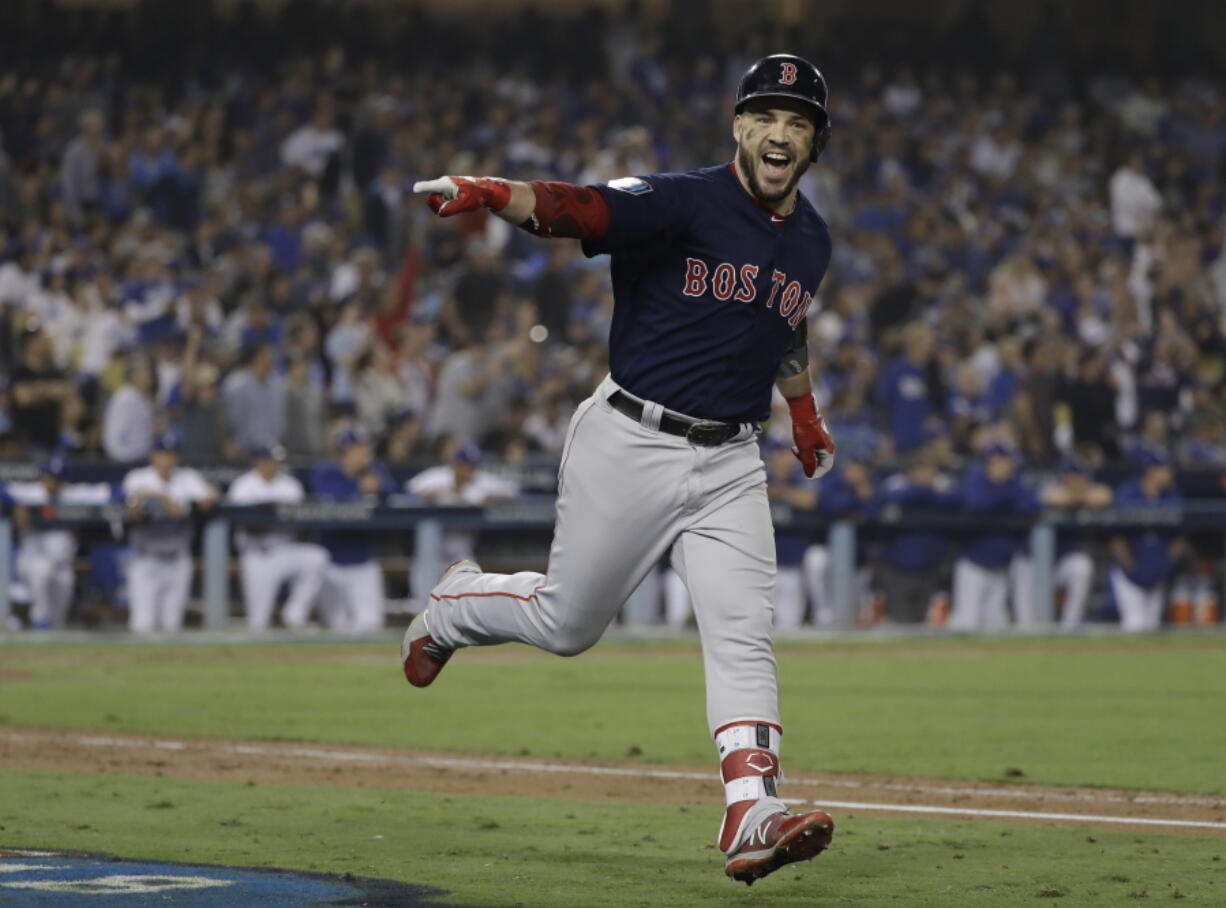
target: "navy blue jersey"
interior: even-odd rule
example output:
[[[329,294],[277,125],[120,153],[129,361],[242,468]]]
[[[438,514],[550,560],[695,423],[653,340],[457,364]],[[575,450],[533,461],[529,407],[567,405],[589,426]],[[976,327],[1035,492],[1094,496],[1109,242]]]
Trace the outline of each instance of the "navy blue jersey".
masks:
[[[893,568],[910,571],[926,571],[938,569],[946,557],[949,546],[947,533],[925,528],[909,528],[889,531],[883,534],[881,553],[884,561]],[[941,510],[959,509],[963,505],[960,493],[957,489],[939,490],[933,486],[911,483],[905,474],[896,474],[883,483],[877,497],[877,506],[898,505],[918,509]]]
[[[1030,515],[1036,513],[1040,506],[1034,492],[1015,476],[999,484],[989,479],[984,469],[980,468],[973,471],[965,480],[961,492],[965,509],[985,519],[982,529],[966,539],[962,547],[962,556],[983,568],[996,569],[1007,567],[1015,554],[1023,549],[1026,536],[1025,531],[993,526],[992,515]]]
[[[1132,530],[1125,535],[1134,563],[1133,569],[1124,573],[1136,585],[1149,588],[1164,582],[1173,574],[1177,565],[1170,555],[1170,546],[1177,533],[1156,528]],[[1158,507],[1176,505],[1181,502],[1181,497],[1176,489],[1169,489],[1154,497],[1147,496],[1141,487],[1139,480],[1134,479],[1126,482],[1117,489],[1114,498],[1115,506],[1127,508]]]
[[[348,530],[324,530],[319,533],[319,543],[329,551],[331,563],[342,566],[364,564],[374,559],[374,553],[369,534]],[[327,463],[316,466],[311,477],[311,491],[315,497],[322,500],[337,501],[359,500],[365,497],[359,488],[358,479],[344,472],[338,463]],[[393,480],[382,465],[376,464],[371,468],[379,476],[383,494],[394,490]]]
[[[761,206],[740,183],[731,164],[684,173],[627,178],[595,186],[609,206],[610,227],[603,239],[583,243],[586,255],[610,254],[615,305],[610,340],[611,376],[630,393],[685,415],[728,422],[762,421],[769,417],[771,392],[781,361],[816,292],[832,255],[828,227],[810,203],[798,194],[795,211],[782,219]]]

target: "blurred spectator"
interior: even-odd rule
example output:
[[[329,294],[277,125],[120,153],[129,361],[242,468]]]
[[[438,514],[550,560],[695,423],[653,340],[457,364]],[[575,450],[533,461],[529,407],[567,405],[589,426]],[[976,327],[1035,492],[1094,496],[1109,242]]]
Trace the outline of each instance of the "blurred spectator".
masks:
[[[1111,176],[1109,185],[1111,217],[1112,225],[1115,235],[1129,244],[1127,251],[1131,252],[1131,244],[1139,239],[1146,239],[1151,234],[1156,218],[1162,207],[1162,198],[1157,188],[1146,173],[1142,154],[1134,151],[1129,154]]]
[[[453,431],[522,457],[528,415],[545,448],[558,417],[602,378],[611,311],[607,273],[564,242],[541,248],[496,219],[474,214],[422,235],[423,207],[405,194],[411,179],[448,172],[531,172],[576,183],[687,166],[728,150],[719,112],[747,58],[743,30],[718,25],[703,31],[700,54],[686,59],[694,22],[679,15],[648,30],[632,15],[611,20],[595,47],[540,14],[512,28],[532,38],[534,64],[466,68],[439,80],[448,42],[426,42],[410,58],[396,52],[392,34],[440,34],[439,12],[383,3],[346,25],[327,54],[294,41],[301,4],[270,12],[276,26],[205,48],[200,33],[161,58],[99,57],[84,18],[56,17],[54,41],[33,24],[19,53],[0,62],[0,369],[11,373],[21,337],[37,325],[52,340],[52,361],[82,392],[41,437],[48,444],[60,433],[94,456],[116,354],[159,348],[159,398],[180,421],[188,419],[187,378],[164,338],[196,327],[202,331],[200,358],[226,384],[244,347],[271,344],[277,369],[298,374],[297,358],[309,361],[298,401],[318,429],[327,410],[355,404],[353,365],[377,339],[392,349],[405,400],[432,436]],[[857,128],[841,132],[803,184],[840,237],[811,330],[818,360],[832,366],[824,403],[844,457],[888,464],[894,453],[916,450],[951,417],[963,453],[983,431],[967,362],[974,362],[994,421],[1015,420],[1026,427],[1018,442],[1048,465],[1071,444],[1111,466],[1149,410],[1168,413],[1170,449],[1183,460],[1211,454],[1221,415],[1203,404],[1226,397],[1222,159],[1226,146],[1222,79],[1177,60],[1159,80],[1131,48],[1114,48],[1109,65],[1126,73],[1106,79],[1093,51],[1066,68],[1070,43],[1044,45],[1037,74],[1018,79],[1010,42],[984,41],[985,13],[972,9],[948,31],[930,36],[946,64],[897,53],[889,68],[850,65],[858,40],[819,55],[839,79],[830,103]],[[918,369],[900,369],[895,334],[920,318],[935,333]],[[1053,407],[1049,436],[1045,393],[1017,348],[1028,342],[1059,348],[1041,372],[1070,416]],[[455,351],[491,372],[469,398],[457,398]],[[118,8],[113,19],[137,43],[149,40],[145,18]],[[536,364],[517,341],[538,323],[548,332]],[[317,456],[322,446],[317,436],[292,445],[294,456]],[[1092,419],[1110,389],[1116,418]],[[191,456],[212,460],[219,446],[192,443]],[[795,40],[817,40],[815,22],[800,22]],[[72,48],[72,85],[65,89],[64,48]],[[424,324],[439,331],[420,342],[413,335]],[[958,70],[968,59],[983,68],[972,76]]]
[[[548,396],[539,403],[537,408],[528,414],[523,426],[524,435],[540,450],[556,457],[561,455],[573,409],[573,403],[562,394],[558,393]]]
[[[239,553],[243,594],[249,629],[258,631],[268,629],[280,588],[288,583],[288,593],[281,615],[282,624],[289,628],[305,627],[322,586],[329,561],[327,552],[321,546],[295,541],[292,534],[274,528],[243,528],[236,531],[235,540]],[[305,493],[299,480],[281,469],[282,452],[278,449],[258,448],[250,451],[252,468],[235,479],[228,489],[226,499],[233,505],[296,504],[304,501]]]
[[[86,214],[91,211],[99,200],[99,174],[103,148],[105,123],[102,113],[97,110],[88,110],[81,115],[78,135],[66,146],[61,163],[61,188],[63,200],[68,213],[74,223],[81,224]]]
[[[1111,549],[1114,561],[1109,573],[1112,593],[1120,615],[1121,627],[1127,631],[1156,630],[1161,624],[1166,603],[1166,588],[1175,571],[1177,563],[1187,549],[1186,541],[1167,526],[1129,530],[1111,538]],[[1160,449],[1151,448],[1138,458],[1141,468],[1139,477],[1126,481],[1115,492],[1114,505],[1131,511],[1179,503],[1180,496],[1173,482],[1174,476],[1167,454]]]
[[[877,493],[871,470],[861,463],[843,461],[821,479],[819,486],[818,507],[820,512],[833,520],[854,518],[858,513],[872,508]],[[824,542],[816,542],[805,550],[802,568],[805,578],[805,585],[813,605],[812,623],[820,626],[829,625],[835,618],[830,572],[830,554]],[[853,597],[859,607],[868,599],[870,578],[866,547],[858,546]]]
[[[488,348],[480,343],[472,342],[460,350],[449,355],[444,361],[438,378],[435,399],[427,431],[431,437],[451,436],[462,442],[475,441],[486,427],[482,423],[482,401],[490,382],[494,377],[494,364]]]
[[[62,456],[54,455],[40,465],[40,479],[35,482],[11,482],[0,488],[0,500],[13,507],[13,520],[19,535],[19,546],[15,565],[17,578],[25,585],[30,597],[29,622],[33,629],[59,629],[64,627],[72,604],[75,585],[74,560],[78,545],[77,534],[71,529],[43,523],[43,519],[54,516],[58,505],[98,505],[107,503],[111,497],[111,490],[108,484],[78,484],[65,482],[68,465]]]
[[[932,434],[931,405],[927,381],[927,370],[932,353],[933,339],[931,328],[920,322],[913,322],[907,325],[903,335],[903,353],[887,367],[878,384],[877,399],[884,412],[895,450],[899,453],[904,453],[922,446]]]
[[[447,463],[426,469],[407,481],[406,488],[411,494],[431,504],[480,506],[493,502],[513,499],[519,495],[519,486],[514,481],[496,476],[480,468],[482,457],[480,449],[474,444],[467,443],[454,446]],[[474,558],[478,534],[469,530],[444,530],[442,551],[445,562]],[[415,593],[419,598],[427,593],[434,578],[430,578],[425,586],[416,583]]]
[[[1036,464],[1048,464],[1055,453],[1055,408],[1059,377],[1059,349],[1046,340],[1035,339],[1028,343],[1025,353],[1025,370],[1019,383],[1015,399],[1016,420],[1022,445],[1027,457]]]
[[[886,616],[900,623],[922,623],[928,620],[934,597],[940,591],[949,589],[949,539],[947,533],[920,527],[885,531],[881,540],[879,568],[875,579],[884,596]],[[961,499],[952,480],[939,471],[935,452],[929,447],[909,455],[905,471],[890,476],[881,485],[876,501],[878,509],[896,506],[909,510],[939,512],[961,507]]]
[[[330,96],[322,95],[317,100],[312,118],[290,134],[281,145],[281,159],[285,166],[300,169],[319,181],[327,194],[334,192],[339,180],[340,154],[345,144],[344,136],[335,126],[335,103]]]
[[[371,325],[366,321],[360,303],[351,302],[344,305],[338,319],[327,335],[325,349],[331,368],[330,400],[334,402],[352,402],[354,398],[355,366],[371,344],[373,334]]]
[[[1068,408],[1072,432],[1072,443],[1079,449],[1092,449],[1101,457],[1118,458],[1119,452],[1115,411],[1116,392],[1114,380],[1109,371],[1107,361],[1100,351],[1088,350],[1081,353],[1071,376],[1064,381],[1057,395]]]
[[[313,461],[323,455],[324,448],[324,432],[326,421],[326,403],[323,386],[312,374],[312,363],[300,355],[290,361],[285,382],[285,396],[286,430],[284,444],[288,458],[301,461]]]
[[[286,431],[286,390],[284,380],[275,373],[274,349],[268,344],[258,344],[244,351],[244,366],[226,378],[223,391],[231,438],[242,449],[249,450],[259,447],[275,447],[283,442]]]
[[[50,354],[50,346],[47,336],[40,331],[24,337],[21,361],[12,371],[9,377],[9,391],[13,402],[12,413],[13,431],[30,445],[48,452],[58,447],[61,433],[63,407],[76,392],[72,382],[64,371],[55,366]]]
[[[798,629],[805,621],[807,599],[802,564],[810,544],[807,533],[778,529],[775,534],[775,543],[777,568],[773,601],[774,607],[774,626],[776,630]],[[765,451],[768,497],[803,511],[813,510],[818,504],[818,485],[806,478],[790,448],[785,445],[771,445]]]
[[[427,454],[427,448],[423,425],[415,410],[404,408],[393,414],[389,421],[389,430],[385,440],[383,455],[388,464],[403,465],[421,459]]]
[[[217,501],[217,492],[196,470],[179,466],[180,438],[173,433],[164,433],[156,438],[150,464],[130,471],[122,482],[131,550],[128,577],[130,610],[129,627],[133,632],[176,631],[182,626],[192,579],[191,545],[193,530],[191,519],[194,510],[209,510]]]
[[[505,306],[505,287],[501,264],[489,244],[482,240],[472,240],[469,247],[468,266],[460,277],[439,314],[441,323],[453,345],[462,346],[468,343],[484,341],[491,326]]]
[[[1061,625],[1067,629],[1076,628],[1083,623],[1094,574],[1094,561],[1085,549],[1086,539],[1072,530],[1062,528],[1057,534],[1055,557],[1054,588],[1061,606]],[[1040,497],[1044,506],[1056,508],[1100,510],[1109,506],[1112,500],[1112,492],[1108,486],[1093,481],[1088,464],[1080,458],[1068,457],[1062,462],[1058,477],[1041,490]]]
[[[368,534],[343,530],[326,530],[319,534],[320,542],[328,552],[330,561],[321,598],[324,623],[331,629],[357,632],[378,630],[383,627],[385,600],[384,575]],[[394,483],[383,465],[374,460],[372,449],[366,436],[359,430],[351,428],[342,431],[336,438],[337,461],[320,465],[313,472],[310,489],[315,497],[328,501],[350,501],[381,496],[394,491]]]
[[[152,395],[155,386],[153,372],[147,361],[142,358],[134,358],[127,366],[125,380],[108,401],[103,424],[103,445],[107,456],[120,463],[131,463],[146,459],[151,451],[154,437],[154,405]]]
[[[1006,445],[995,443],[986,450],[984,466],[971,472],[963,486],[961,496],[966,509],[988,521],[999,519],[1003,525],[985,526],[964,541],[954,567],[952,601],[948,627],[952,630],[965,630],[1001,628],[1009,624],[1008,602],[1012,599],[1015,621],[1024,624],[1031,604],[1025,599],[1028,587],[1016,562],[1023,549],[1024,530],[1008,526],[1009,519],[1030,516],[1038,510],[1038,503],[1032,491],[1023,484],[1017,473],[1017,453]]]

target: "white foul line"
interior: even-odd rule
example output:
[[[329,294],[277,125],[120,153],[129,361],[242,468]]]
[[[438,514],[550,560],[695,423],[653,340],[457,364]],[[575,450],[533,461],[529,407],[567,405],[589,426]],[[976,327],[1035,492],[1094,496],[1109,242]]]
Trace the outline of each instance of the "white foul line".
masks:
[[[1128,825],[1147,825],[1226,829],[1226,822],[1197,821],[1151,818],[1137,818],[1112,816],[1005,810],[979,809],[858,802],[814,801],[817,806],[859,810],[878,810],[913,813],[1049,820],[1107,823],[1118,823]]]
[[[255,744],[223,744],[208,742],[206,746],[230,753],[374,763],[490,770],[706,781],[718,781],[718,774],[642,767],[609,767],[496,759],[387,754],[336,750],[320,747],[291,747]],[[875,810],[908,813],[1160,826],[1190,828],[1226,829],[1226,822],[1196,821],[1191,820],[966,808],[872,802],[821,801],[812,801],[814,805],[842,809]],[[1021,789],[993,789],[896,783],[867,783],[853,780],[802,778],[784,780],[789,783],[813,786],[866,787],[915,793],[1000,796],[1022,799],[1067,799],[1125,803],[1156,803],[1223,806],[1223,799],[1191,796],[1129,796],[1067,792],[1034,792]],[[186,742],[170,740],[147,740],[101,736],[78,736],[79,744],[98,747],[156,748],[166,750],[188,750],[191,745]],[[0,739],[25,740],[35,736],[18,733],[0,733]],[[799,799],[784,799],[789,804],[807,803]]]

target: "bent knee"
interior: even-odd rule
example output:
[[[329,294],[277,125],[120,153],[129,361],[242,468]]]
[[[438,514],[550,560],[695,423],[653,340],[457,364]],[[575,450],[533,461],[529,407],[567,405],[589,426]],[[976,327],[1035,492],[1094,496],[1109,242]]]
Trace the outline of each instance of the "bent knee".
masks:
[[[553,654],[565,657],[571,657],[579,655],[592,647],[602,636],[603,628],[596,629],[586,628],[572,628],[560,627],[551,635],[545,648]]]

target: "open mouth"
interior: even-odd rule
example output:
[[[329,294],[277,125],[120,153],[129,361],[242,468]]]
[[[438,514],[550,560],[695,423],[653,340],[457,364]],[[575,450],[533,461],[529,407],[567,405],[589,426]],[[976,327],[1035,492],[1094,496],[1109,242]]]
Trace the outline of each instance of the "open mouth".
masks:
[[[789,155],[782,152],[769,151],[762,154],[763,173],[768,177],[781,179],[787,175],[792,161]]]

